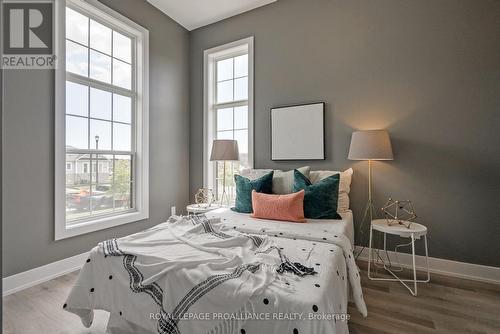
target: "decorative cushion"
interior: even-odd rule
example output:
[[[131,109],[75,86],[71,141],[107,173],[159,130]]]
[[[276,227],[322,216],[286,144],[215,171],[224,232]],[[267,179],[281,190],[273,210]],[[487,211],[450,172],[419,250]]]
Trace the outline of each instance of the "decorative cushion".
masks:
[[[254,190],[252,192],[252,199],[253,213],[250,217],[257,218],[277,220],[305,223],[306,221],[304,215],[304,205],[303,207],[305,191],[303,190],[295,193],[283,195],[279,195],[259,193]]]
[[[231,210],[242,213],[252,213],[252,190],[259,192],[270,194],[272,193],[272,188],[273,170],[263,176],[254,180],[251,180],[245,177],[238,175],[234,175],[235,184],[236,188],[236,194],[235,207],[231,208]]]
[[[248,168],[244,168],[240,171],[239,175],[240,175],[247,178],[251,180],[254,180],[263,176],[272,171],[274,170],[272,169],[256,169]]]
[[[325,178],[336,174],[340,174],[339,194],[337,206],[337,212],[344,212],[349,210],[350,200],[349,198],[350,188],[353,172],[352,168],[350,168],[343,172],[337,171],[311,171],[309,178],[312,184],[316,184]]]
[[[297,170],[294,170],[294,174],[295,180],[293,189],[296,191],[305,190],[304,205],[304,213],[306,218],[319,219],[341,219],[340,215],[337,212],[338,195],[340,178],[339,174],[332,175],[322,180],[315,184],[312,184],[309,179]]]
[[[294,171],[292,170],[284,172],[275,170],[273,177],[273,194],[289,194],[293,192],[294,178]],[[306,166],[296,169],[299,171],[305,176],[309,179],[310,167]]]

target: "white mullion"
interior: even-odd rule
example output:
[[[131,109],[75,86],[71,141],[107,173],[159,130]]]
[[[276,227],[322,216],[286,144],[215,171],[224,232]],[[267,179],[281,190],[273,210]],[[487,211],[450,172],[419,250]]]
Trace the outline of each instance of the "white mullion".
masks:
[[[232,59],[232,73],[233,71],[232,76],[232,101],[234,101],[235,97],[235,87],[234,70],[234,56]],[[233,135],[233,140],[234,138],[234,133]],[[234,122],[234,117],[233,120]],[[234,112],[234,109],[233,110]]]
[[[112,161],[113,175],[112,179],[113,201],[113,211],[114,213],[116,209],[115,200],[115,165],[116,155],[112,155]]]
[[[90,78],[85,77],[71,72],[66,72],[66,80],[76,83],[99,89],[126,96],[130,97],[138,95],[135,91],[123,88],[109,84]]]
[[[92,158],[92,154],[89,154],[89,165],[90,183],[90,190],[89,207],[89,213],[91,217],[92,215],[92,183],[93,185],[92,179],[93,173],[92,169],[93,165]]]
[[[87,116],[88,132],[87,130],[88,136],[88,144],[87,149],[91,149],[91,138],[90,140],[91,132],[90,111],[91,104],[90,97],[91,93],[90,89],[91,89],[88,85],[87,88],[87,104],[88,102],[87,111]],[[97,150],[97,147],[96,148]]]
[[[245,100],[231,101],[233,102],[216,103],[214,104],[214,108],[219,109],[225,108],[236,107],[244,106],[248,105],[248,101],[246,98]]]
[[[66,153],[69,154],[82,154],[80,155],[89,154],[95,154],[108,155],[112,154],[121,155],[131,155],[135,152],[129,151],[122,151],[102,150],[93,150],[95,149],[90,150],[74,149],[72,150],[67,150]]]

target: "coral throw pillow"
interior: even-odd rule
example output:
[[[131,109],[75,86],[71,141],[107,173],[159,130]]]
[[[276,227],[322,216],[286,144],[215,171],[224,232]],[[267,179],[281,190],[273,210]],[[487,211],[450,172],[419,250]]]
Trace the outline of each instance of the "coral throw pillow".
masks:
[[[252,192],[252,199],[253,213],[250,217],[257,218],[286,221],[305,223],[304,210],[303,202],[304,202],[305,191],[303,190],[291,194],[279,195],[259,193],[254,190]]]

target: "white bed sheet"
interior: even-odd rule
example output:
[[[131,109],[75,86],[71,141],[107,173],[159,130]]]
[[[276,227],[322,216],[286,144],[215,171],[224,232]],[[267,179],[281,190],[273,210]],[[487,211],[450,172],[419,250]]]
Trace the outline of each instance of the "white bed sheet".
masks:
[[[236,333],[318,333],[348,334],[347,321],[316,320],[308,320],[309,314],[332,314],[341,315],[346,314],[349,296],[349,288],[348,277],[356,277],[359,281],[359,273],[348,275],[347,259],[339,246],[331,243],[309,239],[319,234],[326,237],[343,234],[352,241],[353,231],[352,212],[342,214],[343,220],[308,220],[308,223],[296,223],[257,219],[223,208],[206,213],[207,217],[220,218],[229,230],[238,230],[238,225],[242,229],[257,229],[266,228],[268,232],[280,234],[279,231],[303,235],[305,238],[292,238],[285,235],[277,238],[270,236],[291,260],[313,268],[317,271],[317,275],[301,277],[285,272],[261,294],[251,297],[243,311],[258,314],[270,313],[275,314],[303,314],[305,318],[276,320],[249,320],[241,324]],[[88,270],[82,270],[77,286],[82,287],[83,294],[77,298],[67,301],[69,306],[87,305],[81,309],[105,309],[111,313],[107,333],[111,334],[154,333],[148,331],[144,321],[156,321],[144,315],[140,308],[130,309],[122,315],[123,305],[127,304],[129,308],[133,307],[133,301],[141,297],[129,291],[129,280],[120,257],[106,257],[94,250],[91,255],[92,261],[86,264]],[[107,277],[112,274],[114,284],[98,289],[99,293],[89,298],[88,290],[99,284],[110,284],[111,280],[105,279],[103,283],[102,277]],[[109,296],[127,296],[121,304]],[[94,304],[98,296],[102,304]],[[139,315],[137,320],[132,315]],[[85,277],[85,273],[93,277]],[[308,233],[314,234],[308,237]]]
[[[354,246],[354,234],[353,215],[351,210],[340,213],[342,220],[326,219],[307,219],[307,223],[299,223],[253,218],[248,214],[235,212],[227,208],[220,208],[206,213],[207,218],[220,218],[224,221],[230,222],[230,224],[240,226],[250,224],[258,229],[263,228],[274,228],[289,232],[296,232],[306,234],[312,231],[316,232],[321,231],[328,234],[343,234],[348,237],[351,242],[351,245]]]

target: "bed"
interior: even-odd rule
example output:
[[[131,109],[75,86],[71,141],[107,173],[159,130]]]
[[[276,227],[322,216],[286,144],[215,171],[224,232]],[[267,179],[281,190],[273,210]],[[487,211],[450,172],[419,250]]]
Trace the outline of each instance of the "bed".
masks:
[[[252,230],[257,231],[263,228],[279,229],[281,230],[303,232],[307,235],[311,230],[316,231],[323,231],[324,233],[333,234],[337,233],[344,234],[350,241],[352,246],[354,246],[354,234],[353,215],[351,209],[340,213],[342,220],[328,219],[308,219],[306,224],[283,222],[274,220],[258,219],[254,219],[248,214],[235,212],[227,208],[220,208],[215,210],[207,212],[205,215],[209,218],[219,218],[228,225],[233,224],[239,227],[247,227],[247,230]]]
[[[310,220],[304,224],[255,219],[246,214],[239,214],[226,209],[210,211],[206,216],[172,217],[166,222],[147,230],[124,238],[108,240],[100,244],[92,250],[63,308],[80,316],[84,326],[91,327],[94,309],[102,309],[110,312],[108,334],[151,333],[241,333],[348,333],[347,319],[348,290],[352,291],[352,297],[360,313],[366,317],[367,312],[361,289],[359,274],[352,252],[353,230],[351,212],[342,213],[342,220]]]

